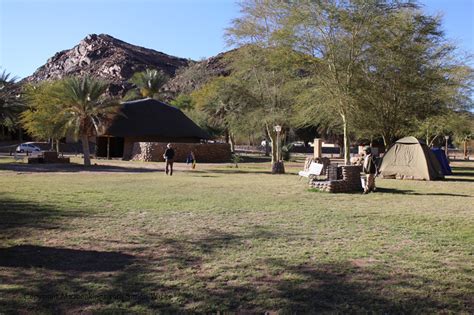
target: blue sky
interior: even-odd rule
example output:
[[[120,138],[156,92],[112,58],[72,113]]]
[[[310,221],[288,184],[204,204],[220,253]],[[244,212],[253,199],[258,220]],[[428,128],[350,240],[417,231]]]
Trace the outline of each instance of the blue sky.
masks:
[[[239,13],[238,4],[233,0],[80,0],[0,0],[0,66],[20,78],[30,75],[49,58],[59,51],[72,48],[89,33],[106,33],[132,44],[154,49],[168,54],[186,58],[198,59],[215,55],[227,49],[223,36],[224,30]],[[422,0],[426,11],[431,14],[440,13],[444,14],[444,28],[448,37],[452,39],[465,51],[474,53],[474,0]]]

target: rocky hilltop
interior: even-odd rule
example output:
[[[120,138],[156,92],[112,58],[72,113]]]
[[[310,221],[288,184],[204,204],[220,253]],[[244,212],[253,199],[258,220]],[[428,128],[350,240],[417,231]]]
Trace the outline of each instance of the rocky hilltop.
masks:
[[[25,79],[26,82],[38,82],[44,80],[52,80],[61,78],[70,75],[82,75],[87,74],[100,77],[112,83],[111,84],[109,90],[111,94],[118,95],[123,95],[131,86],[126,81],[136,72],[142,71],[147,68],[162,70],[171,77],[174,77],[178,69],[187,67],[191,62],[187,59],[171,56],[161,52],[129,44],[106,34],[90,34],[77,45],[71,49],[59,52],[49,59],[46,64],[37,69],[33,74]]]
[[[229,65],[229,61],[227,57],[232,51],[221,53],[213,57],[197,62],[192,62],[186,67],[179,69],[175,77],[174,77],[166,84],[165,89],[170,95],[175,96],[181,93],[187,93],[187,94],[200,87],[214,77],[219,76],[226,76],[230,74]]]

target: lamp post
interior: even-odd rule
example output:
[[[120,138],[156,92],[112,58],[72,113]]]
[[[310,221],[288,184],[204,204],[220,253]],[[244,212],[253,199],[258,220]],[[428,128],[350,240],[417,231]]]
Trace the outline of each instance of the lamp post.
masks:
[[[274,130],[277,134],[276,143],[276,148],[275,146],[276,152],[276,156],[275,154],[276,161],[273,161],[272,170],[272,174],[281,174],[285,173],[283,161],[281,160],[280,147],[280,134],[282,130],[282,126],[280,125],[276,125],[275,127],[274,125]]]
[[[445,153],[447,159],[448,157],[448,144],[449,136],[447,135],[443,138],[445,138]]]
[[[280,133],[282,129],[281,125],[276,125],[274,128],[277,134],[276,147],[277,155],[276,153],[277,161],[277,162],[281,162],[279,161],[281,160],[279,147],[280,145]]]

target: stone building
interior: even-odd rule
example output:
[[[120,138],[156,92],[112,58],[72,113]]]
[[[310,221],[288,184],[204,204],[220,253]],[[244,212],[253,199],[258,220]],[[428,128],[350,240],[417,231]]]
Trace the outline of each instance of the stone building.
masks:
[[[161,152],[151,152],[155,150],[161,150],[166,143],[173,143],[178,152],[197,147],[202,157],[201,161],[218,162],[224,162],[230,160],[230,148],[223,153],[222,146],[219,146],[219,154],[214,154],[212,144],[202,143],[211,138],[208,134],[198,126],[179,109],[156,100],[149,98],[121,103],[121,113],[116,116],[102,135],[97,138],[97,157],[121,157],[125,160],[135,159],[156,160],[149,158],[161,156]],[[179,146],[184,146],[180,151]],[[149,152],[144,155],[144,150]]]

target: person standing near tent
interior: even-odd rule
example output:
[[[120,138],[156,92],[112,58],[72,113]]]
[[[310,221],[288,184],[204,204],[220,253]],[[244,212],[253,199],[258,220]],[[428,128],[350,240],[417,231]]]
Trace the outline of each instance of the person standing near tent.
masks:
[[[376,191],[375,182],[375,178],[377,171],[375,160],[371,152],[371,148],[368,146],[364,148],[364,150],[365,154],[363,166],[363,171],[366,175],[366,179],[364,188],[364,192],[365,194],[371,191]]]
[[[167,146],[167,150],[166,148],[164,155],[163,153],[163,158],[164,158],[166,163],[165,172],[168,176],[168,173],[171,177],[173,173],[173,164],[175,153],[174,149],[172,148],[171,143],[168,143]]]

